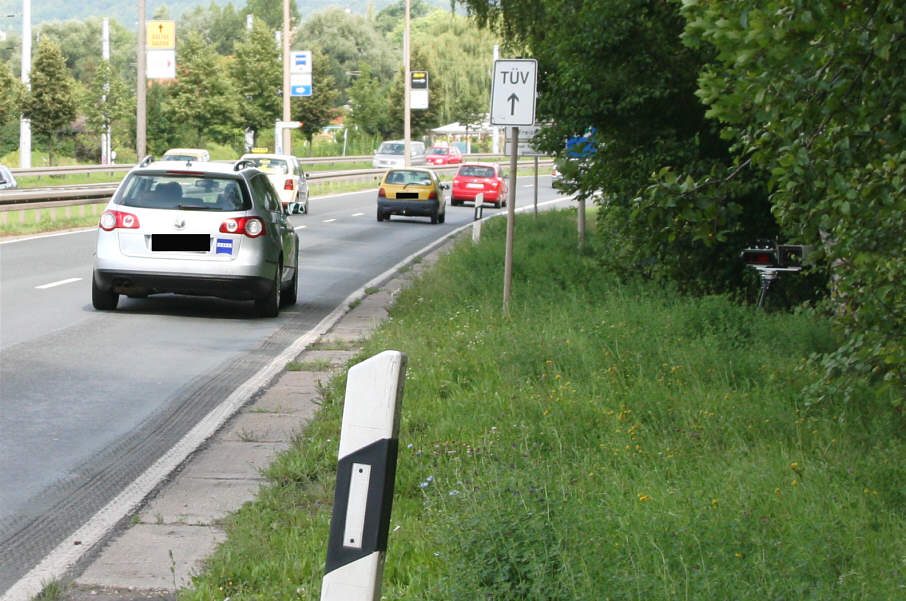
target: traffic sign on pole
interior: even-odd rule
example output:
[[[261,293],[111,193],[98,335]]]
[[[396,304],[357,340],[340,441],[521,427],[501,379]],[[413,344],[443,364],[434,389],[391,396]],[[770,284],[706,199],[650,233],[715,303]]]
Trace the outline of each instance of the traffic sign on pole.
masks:
[[[537,61],[533,59],[499,59],[494,62],[494,74],[492,82],[490,123],[494,125],[515,126],[532,126],[535,122],[535,106],[537,75]]]

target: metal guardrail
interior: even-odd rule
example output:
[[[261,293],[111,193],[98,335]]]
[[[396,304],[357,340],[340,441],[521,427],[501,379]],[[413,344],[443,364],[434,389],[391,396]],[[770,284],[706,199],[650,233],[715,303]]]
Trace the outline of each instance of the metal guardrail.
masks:
[[[28,209],[53,208],[106,202],[116,191],[119,183],[104,183],[102,184],[86,184],[25,189],[4,190],[0,191],[0,212]],[[50,168],[16,169],[11,170],[18,175],[57,175],[99,172],[110,172],[112,167],[118,167],[112,171],[129,171],[134,165],[90,165],[88,166],[71,166]],[[311,172],[308,178],[310,182],[316,182],[377,179],[386,172],[386,168],[340,171]],[[312,164],[328,162],[358,162],[371,159],[370,155],[356,157],[328,157],[300,158],[300,162]],[[507,157],[490,154],[466,155],[473,160],[502,160]],[[445,174],[455,172],[459,165],[427,166]],[[552,163],[550,159],[539,160],[539,165],[546,165]]]

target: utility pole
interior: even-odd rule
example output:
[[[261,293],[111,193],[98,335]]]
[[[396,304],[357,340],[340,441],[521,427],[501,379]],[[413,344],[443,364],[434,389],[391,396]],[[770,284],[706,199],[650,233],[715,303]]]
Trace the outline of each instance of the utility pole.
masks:
[[[283,0],[282,54],[283,72],[283,95],[282,120],[287,123],[291,118],[291,106],[290,102],[291,96],[290,59],[290,0]],[[282,145],[284,154],[291,154],[291,131],[287,128],[282,128]]]
[[[410,95],[410,16],[411,0],[405,0],[404,36],[403,40],[404,52],[404,88],[403,92],[404,102],[404,166],[410,166],[410,143],[411,131],[410,120],[411,116]]]
[[[146,15],[145,0],[138,0],[138,40],[136,97],[137,101],[136,112],[136,144],[137,160],[141,161],[147,154],[147,146],[146,142],[147,134],[146,127],[147,97],[146,59],[147,55],[146,42]]]
[[[21,66],[21,80],[26,89],[30,89],[31,49],[31,0],[23,0],[23,10]],[[31,168],[31,131],[30,120],[22,116],[20,120],[20,141],[19,145],[20,163],[20,168]]]
[[[101,164],[106,165],[110,163],[111,139],[111,129],[109,123],[104,125],[104,129],[101,135]],[[109,66],[110,53],[109,38],[109,19],[105,16],[102,21],[102,60]],[[106,105],[109,91],[109,82],[104,82],[104,94],[101,102]]]

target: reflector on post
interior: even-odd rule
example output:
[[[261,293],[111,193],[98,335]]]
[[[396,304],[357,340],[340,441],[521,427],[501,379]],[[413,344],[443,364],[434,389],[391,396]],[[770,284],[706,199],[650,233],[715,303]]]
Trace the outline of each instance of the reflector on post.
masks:
[[[324,578],[322,584],[321,601],[372,601],[379,598],[384,558],[386,552],[398,450],[399,407],[401,403],[407,358],[405,354],[395,351],[385,351],[349,369],[340,439],[336,486]]]

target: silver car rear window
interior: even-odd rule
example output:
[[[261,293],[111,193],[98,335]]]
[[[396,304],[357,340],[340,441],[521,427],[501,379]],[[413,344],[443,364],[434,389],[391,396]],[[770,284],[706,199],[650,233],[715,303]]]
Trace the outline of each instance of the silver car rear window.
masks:
[[[125,184],[118,202],[122,205],[134,207],[179,210],[221,211],[226,212],[247,210],[251,208],[251,201],[237,179],[193,174],[186,175],[166,174],[134,174]]]

